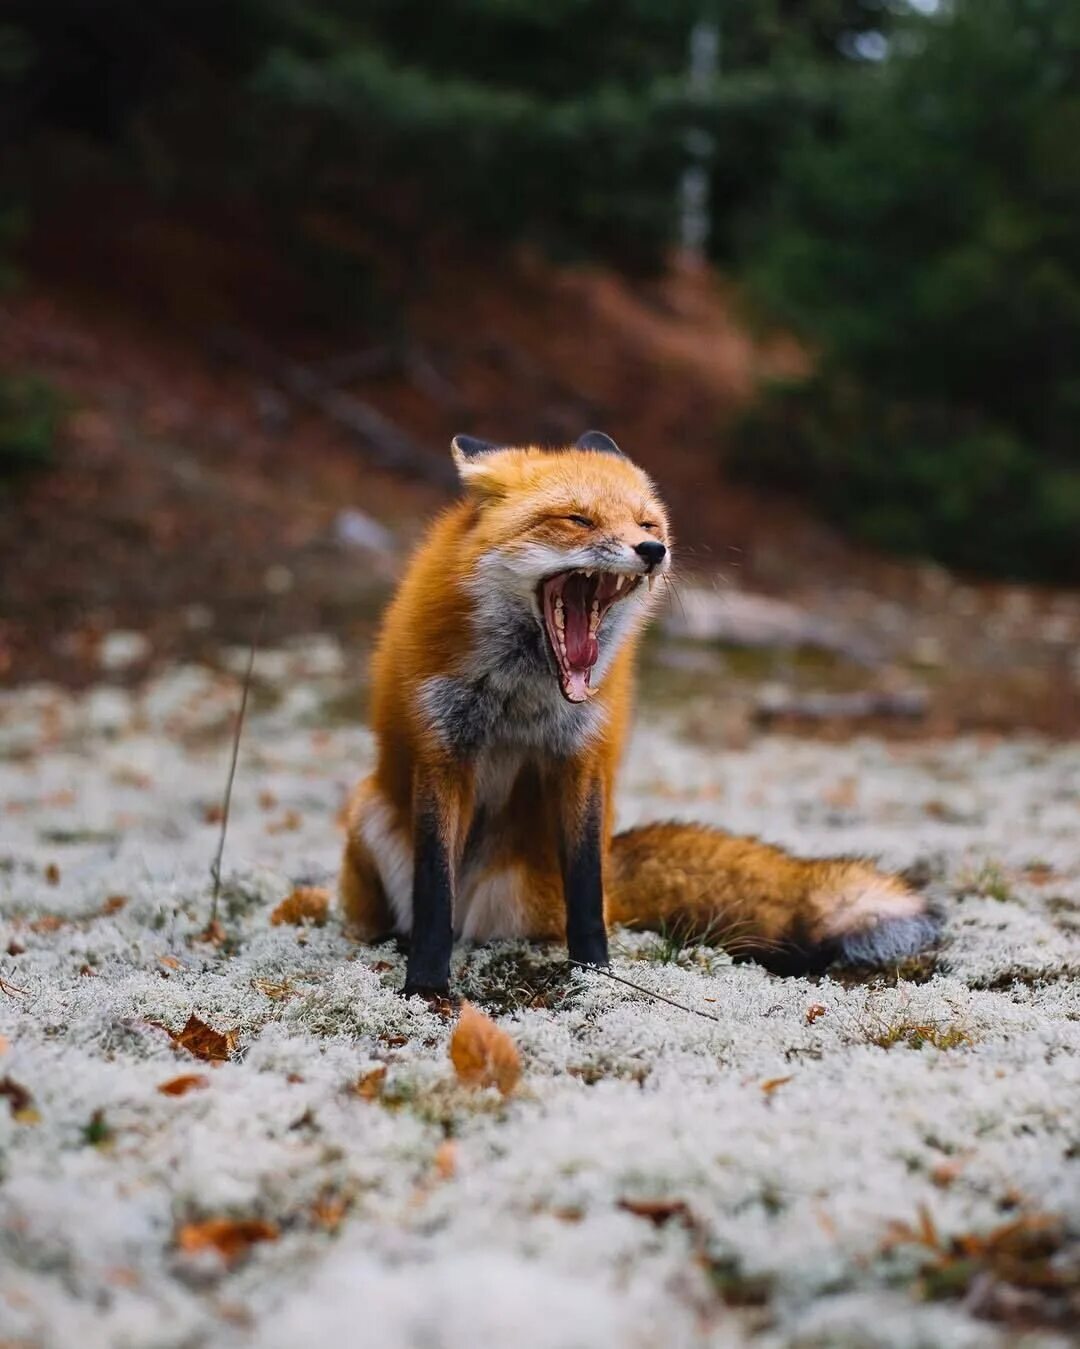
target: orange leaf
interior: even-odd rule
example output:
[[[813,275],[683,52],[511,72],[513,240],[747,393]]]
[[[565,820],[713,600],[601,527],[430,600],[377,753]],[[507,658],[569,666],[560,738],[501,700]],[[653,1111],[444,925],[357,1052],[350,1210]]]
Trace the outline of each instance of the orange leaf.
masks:
[[[327,921],[330,901],[330,892],[323,887],[303,886],[297,888],[271,912],[270,921],[272,925],[289,924],[299,926],[309,921],[320,927]]]
[[[447,1139],[442,1142],[435,1151],[433,1162],[437,1178],[441,1180],[449,1180],[454,1176],[457,1166],[457,1144],[452,1140]]]
[[[793,1080],[792,1075],[769,1079],[761,1083],[761,1089],[764,1094],[770,1095],[774,1092],[781,1086]]]
[[[157,1092],[171,1096],[181,1096],[186,1094],[190,1091],[201,1089],[209,1086],[209,1079],[203,1074],[184,1074],[168,1080],[158,1085]]]
[[[344,1196],[331,1192],[325,1192],[316,1199],[312,1205],[310,1214],[314,1223],[329,1231],[334,1231],[341,1225],[350,1203]]]
[[[380,1065],[360,1076],[355,1083],[354,1090],[357,1095],[366,1100],[374,1100],[381,1096],[388,1068],[384,1065]]]
[[[4,1036],[0,1034],[0,1056],[6,1053],[10,1047],[10,1041]]]
[[[278,1227],[268,1222],[257,1219],[216,1218],[187,1224],[180,1228],[177,1234],[177,1244],[183,1252],[196,1253],[209,1249],[215,1249],[227,1264],[232,1264],[247,1254],[253,1245],[265,1241],[277,1240],[279,1234]]]
[[[806,1020],[807,1024],[812,1024],[821,1017],[827,1014],[827,1009],[823,1004],[815,1003],[809,1006],[806,1013]]]
[[[465,1085],[480,1087],[495,1086],[505,1096],[512,1092],[521,1075],[520,1057],[513,1039],[490,1019],[469,1003],[464,1001],[450,1041],[449,1054],[458,1078]]]
[[[61,877],[60,869],[56,863],[50,863],[45,866],[44,873],[45,879],[48,884],[54,886],[59,884]]]
[[[124,908],[128,901],[126,896],[115,894],[107,897],[100,911],[101,916],[106,916],[115,913]]]
[[[49,914],[36,919],[29,924],[30,930],[36,933],[44,933],[57,931],[64,925],[65,919],[58,915]]]
[[[192,1014],[180,1032],[168,1032],[176,1045],[188,1051],[197,1057],[209,1061],[220,1061],[227,1060],[236,1047],[238,1039],[238,1028],[223,1032],[217,1031]]]

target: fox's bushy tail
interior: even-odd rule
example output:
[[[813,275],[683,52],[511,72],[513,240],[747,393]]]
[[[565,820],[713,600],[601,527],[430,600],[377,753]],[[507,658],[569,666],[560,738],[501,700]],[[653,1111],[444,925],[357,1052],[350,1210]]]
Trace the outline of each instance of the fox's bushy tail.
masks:
[[[935,940],[939,923],[927,901],[898,878],[862,861],[846,859],[800,859],[762,841],[692,824],[660,823],[633,829],[613,838],[607,886],[609,920],[632,927],[677,932],[684,939],[697,939],[755,959],[777,973],[819,972],[832,962],[886,964],[911,956]]]

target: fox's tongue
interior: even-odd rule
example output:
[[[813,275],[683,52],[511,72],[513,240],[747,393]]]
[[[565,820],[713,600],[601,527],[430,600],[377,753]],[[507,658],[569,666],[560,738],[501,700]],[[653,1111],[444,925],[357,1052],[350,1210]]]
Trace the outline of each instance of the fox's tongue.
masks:
[[[583,603],[576,603],[568,597],[565,606],[565,627],[564,634],[567,670],[567,694],[573,701],[582,701],[587,697],[588,673],[598,658],[599,650],[597,638],[589,632],[589,612]]]

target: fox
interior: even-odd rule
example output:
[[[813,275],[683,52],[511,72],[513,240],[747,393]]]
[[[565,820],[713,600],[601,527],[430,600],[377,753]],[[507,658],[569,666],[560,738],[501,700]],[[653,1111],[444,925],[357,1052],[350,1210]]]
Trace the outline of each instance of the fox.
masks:
[[[610,928],[677,929],[687,937],[714,942],[779,974],[819,973],[832,964],[900,961],[934,940],[938,923],[925,898],[895,875],[853,858],[800,859],[771,844],[702,825],[661,822],[614,833],[615,788],[630,726],[635,657],[645,625],[673,566],[673,538],[666,509],[651,478],[604,433],[592,430],[564,447],[502,445],[458,434],[450,446],[463,494],[437,518],[412,556],[383,620],[372,657],[370,718],[376,744],[376,767],[348,799],[339,899],[347,925],[361,941],[397,935],[409,942],[403,995],[448,1000],[453,943],[515,938],[565,943],[571,963],[607,967]]]

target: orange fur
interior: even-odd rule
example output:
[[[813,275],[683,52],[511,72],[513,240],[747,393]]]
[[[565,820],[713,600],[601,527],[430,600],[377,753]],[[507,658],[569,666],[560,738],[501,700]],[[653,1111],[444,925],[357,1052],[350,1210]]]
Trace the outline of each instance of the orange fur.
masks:
[[[488,585],[521,585],[521,605],[527,607],[532,564],[578,556],[586,531],[570,517],[584,517],[612,556],[629,557],[643,538],[671,543],[666,513],[648,477],[625,457],[570,448],[557,452],[526,448],[456,458],[468,495],[439,516],[415,554],[387,612],[373,658],[371,720],[378,748],[375,771],[351,797],[340,893],[346,917],[359,935],[368,938],[410,926],[412,861],[418,799],[437,802],[438,829],[454,869],[460,868],[467,846],[477,854],[454,897],[455,920],[462,935],[562,938],[567,930],[559,846],[585,830],[591,794],[599,792],[605,921],[643,927],[684,924],[687,934],[719,942],[784,967],[776,953],[835,955],[852,936],[871,954],[890,955],[925,941],[930,931],[925,903],[900,882],[863,863],[839,860],[803,861],[762,843],[692,826],[654,825],[612,839],[612,793],[630,721],[634,656],[648,602],[643,586],[624,605],[637,605],[587,705],[554,711],[569,726],[586,717],[593,730],[568,752],[514,749],[512,725],[504,731],[509,741],[467,754],[448,742],[432,709],[432,689],[469,676],[492,620],[484,609]],[[466,845],[478,815],[480,841]],[[895,940],[873,943],[887,931]]]

